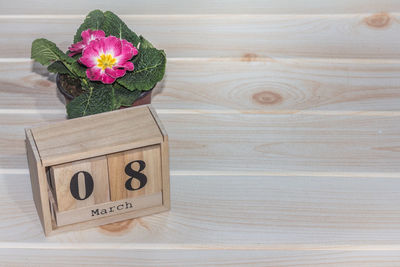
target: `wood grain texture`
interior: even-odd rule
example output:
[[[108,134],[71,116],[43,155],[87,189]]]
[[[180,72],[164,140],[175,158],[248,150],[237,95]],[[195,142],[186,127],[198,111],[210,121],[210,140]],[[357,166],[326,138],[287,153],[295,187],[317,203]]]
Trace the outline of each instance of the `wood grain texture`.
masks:
[[[58,123],[43,125],[31,128],[41,159],[43,166],[50,166],[62,163],[99,156],[145,146],[161,143],[163,138],[161,133],[152,115],[147,106],[141,106],[128,109],[123,109],[84,117],[74,120],[65,120]]]
[[[162,192],[162,199],[163,205],[168,211],[170,208],[170,163],[169,156],[170,158],[169,149],[169,141],[168,135],[165,128],[153,106],[149,104],[148,108],[158,126],[163,137],[163,142],[160,147],[161,164],[161,168],[162,186],[161,184]]]
[[[60,226],[74,224],[80,222],[88,221],[100,218],[102,218],[133,211],[139,211],[147,208],[156,207],[162,206],[162,194],[160,190],[158,193],[131,198],[121,200],[117,201],[103,203],[77,209],[60,212],[59,211],[55,213],[56,218],[57,226]]]
[[[282,0],[283,1],[269,0],[251,0],[247,1],[241,0],[227,0],[217,1],[207,0],[199,2],[193,1],[175,0],[169,1],[155,0],[148,2],[144,2],[137,0],[130,1],[126,0],[111,3],[103,0],[97,1],[95,6],[89,2],[85,2],[74,0],[67,3],[59,3],[56,5],[48,1],[41,1],[32,6],[30,1],[26,0],[20,0],[9,2],[2,0],[0,14],[6,15],[13,14],[57,14],[61,15],[70,14],[76,14],[83,15],[96,8],[104,10],[111,10],[119,14],[227,14],[315,14],[350,13],[364,12],[395,11],[400,11],[400,4],[394,0],[382,0],[378,2],[371,0],[364,0],[338,1],[334,2],[328,1],[304,0],[300,1]]]
[[[162,163],[161,161],[162,175],[162,184],[163,200],[163,204],[165,208],[169,210],[171,205],[170,202],[171,202],[170,198],[170,162],[169,143],[169,139],[167,135],[164,135],[164,141],[161,146],[161,155]],[[163,126],[163,132],[166,133],[166,132]]]
[[[64,211],[91,206],[111,201],[110,200],[109,181],[106,155],[99,157],[62,164],[50,167],[51,179],[56,203],[58,211]],[[70,185],[73,176],[78,173],[78,195],[81,199],[76,199],[71,193]],[[90,195],[86,196],[89,189],[85,187],[85,175],[81,172],[86,172],[90,174],[94,184],[93,191]]]
[[[168,57],[179,58],[230,57],[243,58],[243,60],[253,60],[253,58],[299,57],[322,58],[360,58],[399,59],[400,53],[397,48],[400,44],[399,29],[399,13],[376,13],[378,14],[320,15],[259,15],[255,16],[243,15],[168,16],[132,16],[122,17],[129,27],[139,34],[143,35],[157,47],[165,50]],[[0,57],[9,58],[29,58],[32,41],[37,38],[46,38],[54,42],[63,50],[67,50],[77,29],[82,22],[84,18],[55,18],[14,18],[0,19],[0,36],[10,36],[14,38],[0,38]]]
[[[162,183],[161,150],[160,145],[155,145],[137,148],[132,150],[115,153],[107,155],[108,168],[110,187],[110,193],[111,201],[114,201],[129,198],[154,194],[162,191]],[[146,176],[146,182],[139,180],[137,176],[128,184],[135,190],[128,190],[126,187],[126,181],[131,178],[126,171],[126,166],[129,166],[129,169],[142,174]],[[142,161],[144,163],[139,163],[138,161]]]
[[[44,233],[47,234],[51,227],[51,222],[50,224],[51,216],[49,210],[49,202],[47,198],[46,199],[48,189],[46,185],[46,174],[41,162],[36,146],[35,141],[30,130],[25,130],[26,137],[25,141],[26,145],[26,151],[28,166],[31,174],[30,179],[33,198],[37,213],[43,228]]]
[[[79,231],[88,229],[92,229],[98,226],[103,228],[110,229],[111,232],[115,227],[119,228],[120,223],[124,226],[129,226],[132,220],[142,217],[157,214],[169,210],[165,206],[157,205],[159,206],[146,207],[139,210],[135,210],[122,213],[112,216],[102,217],[95,220],[91,220],[58,227],[51,232],[50,235],[56,235],[61,233],[65,233],[75,231]],[[156,203],[162,203],[161,202]]]
[[[223,61],[211,60],[168,60],[165,78],[157,86],[153,95],[153,106],[159,110],[181,110],[189,112],[196,110],[200,112],[219,112],[226,110],[235,110],[239,112],[266,113],[291,113],[300,111],[317,110],[336,112],[357,111],[400,111],[400,62],[339,60],[285,59],[262,61]],[[51,117],[51,113],[65,114],[64,99],[57,91],[53,76],[49,77],[47,70],[37,64],[26,62],[0,64],[0,110],[22,111],[40,113],[43,118]]]
[[[398,125],[400,116],[376,116],[338,115],[334,116],[302,114],[201,114],[159,114],[169,135],[169,140],[171,155],[171,169],[182,171],[227,171],[252,172],[256,171],[273,172],[316,172],[339,173],[344,172],[399,173],[400,169]],[[13,138],[7,135],[11,131],[18,132],[17,127],[5,124],[0,130],[2,136],[7,136],[3,142],[5,154],[13,158],[13,163],[6,159],[0,163],[1,168],[26,168],[26,162],[22,136]],[[0,115],[1,120],[11,120],[14,125],[20,120],[26,123],[27,117],[31,118],[30,124],[43,121],[40,115],[15,115],[11,118],[6,115]],[[53,118],[48,120],[63,120],[63,115],[56,114]],[[15,145],[9,146],[5,140],[14,140],[9,143]],[[19,125],[21,132],[24,125]]]
[[[166,77],[155,89],[154,105],[168,132],[171,152],[171,212],[139,218],[83,230],[80,225],[60,227],[59,231],[76,230],[44,239],[32,198],[22,130],[37,123],[66,120],[62,97],[56,93],[53,77],[43,68],[28,61],[32,39],[46,37],[66,49],[83,16],[94,7],[85,2],[51,3],[42,0],[34,5],[25,0],[0,3],[0,117],[0,266],[62,266],[67,261],[69,265],[168,266],[396,266],[400,264],[399,187],[400,168],[398,127],[400,118],[399,3],[393,0],[376,1],[368,0],[333,1],[249,0],[187,2],[179,0],[139,3],[124,0],[112,3],[112,10],[121,15],[129,26],[167,52],[168,62]],[[110,10],[111,4],[100,0],[95,7]],[[162,154],[168,153],[164,146]]]
[[[156,254],[156,249],[182,251],[195,249],[220,251],[224,249],[273,251],[278,250],[293,251],[297,250],[366,251],[399,250],[400,214],[396,204],[400,200],[399,179],[380,177],[375,178],[333,177],[225,176],[198,176],[172,175],[171,180],[171,211],[117,224],[61,234],[48,238],[44,238],[31,196],[28,175],[2,175],[0,179],[0,206],[3,211],[0,215],[0,248],[9,247],[26,251],[33,249],[60,251],[71,248],[76,249],[91,249],[95,251],[99,249],[119,250],[146,250]]]
[[[168,210],[170,205],[162,202],[169,197],[163,198],[161,190],[165,174],[161,164],[162,155],[160,145],[165,140],[155,119],[155,114],[149,110],[148,105],[144,105],[70,120],[64,120],[57,123],[49,123],[28,129],[35,141],[35,146],[40,156],[41,170],[45,171],[44,167],[49,167],[56,202],[51,203],[54,207],[56,220],[53,225],[51,233],[45,231],[46,235],[77,229],[84,229],[96,226],[148,215]],[[140,205],[141,209],[131,209],[133,204],[129,203],[131,208],[125,212],[110,217],[101,216],[89,222],[87,217],[78,219],[80,212],[76,209],[94,207],[94,205],[120,199],[146,195],[150,196],[154,193],[160,193],[159,197],[149,203],[145,200]],[[147,180],[146,189],[132,192],[120,191],[121,183],[114,183],[128,174],[133,179],[138,171]],[[83,171],[87,172],[92,183],[94,182],[94,192],[87,195],[88,183],[77,174]],[[138,170],[133,171],[134,160],[141,160]],[[73,193],[72,179],[76,179],[76,196]],[[128,185],[136,189],[141,188],[133,181]],[[126,183],[122,183],[123,189],[128,188]],[[140,186],[145,185],[145,181],[140,180]],[[42,182],[41,187],[45,186],[47,195],[47,185]],[[33,177],[38,171],[33,169]],[[82,198],[81,187],[85,192]],[[123,176],[117,169],[122,169]],[[49,200],[47,198],[45,203],[49,205]],[[72,210],[76,213],[65,213]],[[50,223],[50,216],[48,216],[48,223]],[[76,201],[77,198],[85,201]],[[129,170],[124,166],[130,166]],[[50,215],[50,207],[47,211]],[[105,214],[101,209],[101,215]],[[97,186],[100,182],[101,188]],[[82,215],[86,212],[82,210]]]
[[[197,249],[185,250],[164,249],[162,250],[109,250],[101,249],[94,251],[89,249],[85,250],[63,249],[65,250],[48,250],[44,251],[37,249],[31,249],[27,251],[20,249],[0,249],[0,254],[5,266],[23,266],[27,259],[34,266],[54,266],[54,263],[61,267],[73,266],[88,266],[81,260],[86,259],[92,264],[102,267],[108,267],[113,265],[124,266],[175,266],[179,267],[186,266],[261,266],[259,267],[308,266],[312,267],[319,266],[340,266],[357,267],[361,266],[370,267],[380,266],[385,267],[390,266],[396,266],[400,264],[400,257],[397,251],[353,251],[349,250],[337,251],[326,251],[322,250],[314,251],[302,251],[280,250],[269,251],[261,250],[234,250],[230,249],[218,250],[201,250]]]
[[[150,111],[152,116],[153,116],[154,120],[156,123],[163,137],[163,141],[168,144],[168,135],[163,124],[159,118],[157,113],[154,108],[153,105],[148,105],[149,111]]]

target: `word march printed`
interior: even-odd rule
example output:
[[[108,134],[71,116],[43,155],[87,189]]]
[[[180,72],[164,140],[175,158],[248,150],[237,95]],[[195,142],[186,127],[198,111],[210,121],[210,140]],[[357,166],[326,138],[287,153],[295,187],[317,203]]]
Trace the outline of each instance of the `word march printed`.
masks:
[[[109,208],[105,209],[99,209],[91,210],[91,216],[108,215],[106,214],[117,212],[115,211],[120,211],[134,208],[133,203],[129,202],[126,201],[124,204],[120,204],[116,206],[110,206]]]

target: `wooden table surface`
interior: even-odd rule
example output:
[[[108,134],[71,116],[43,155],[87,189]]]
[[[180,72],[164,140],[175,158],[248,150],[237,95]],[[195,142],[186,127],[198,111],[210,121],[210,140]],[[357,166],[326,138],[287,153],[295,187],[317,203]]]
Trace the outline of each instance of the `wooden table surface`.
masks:
[[[95,2],[73,0],[52,2],[48,1],[0,0],[0,266],[237,266],[400,266],[400,12],[400,2],[395,0],[303,1],[276,0],[194,1],[172,0]],[[33,204],[24,144],[24,128],[43,122],[66,120],[63,98],[57,93],[54,78],[43,67],[29,60],[31,42],[37,37],[46,37],[66,49],[86,13],[95,8],[115,11],[130,27],[150,40],[159,48],[165,49],[168,57],[166,76],[155,90],[153,104],[169,134],[171,159],[171,211],[165,213],[86,230],[67,233],[45,238]]]

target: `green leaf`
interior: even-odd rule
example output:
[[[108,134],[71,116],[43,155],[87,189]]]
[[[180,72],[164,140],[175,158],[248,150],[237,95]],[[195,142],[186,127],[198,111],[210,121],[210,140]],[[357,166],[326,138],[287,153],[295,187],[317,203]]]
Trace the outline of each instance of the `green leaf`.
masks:
[[[81,78],[85,78],[87,77],[86,72],[86,68],[78,62],[76,61],[70,65],[70,67],[71,71],[79,77]]]
[[[154,46],[147,40],[142,36],[140,34],[140,48],[143,49],[150,48],[154,48]]]
[[[152,89],[163,77],[165,72],[166,58],[164,51],[153,48],[144,48],[140,47],[138,57],[135,61],[135,69],[131,72],[127,72],[125,76],[118,79],[117,80],[118,83],[130,90],[135,90],[146,91]]]
[[[105,11],[104,14],[105,19],[102,26],[102,30],[105,32],[106,36],[111,35],[115,36],[122,39],[125,39],[130,42],[136,47],[140,41],[140,38],[134,32],[130,30],[126,24],[116,15],[109,11]]]
[[[130,91],[117,83],[113,83],[114,93],[114,97],[115,101],[114,105],[114,109],[118,109],[121,106],[131,106],[134,101],[138,98],[141,93],[139,90]]]
[[[89,13],[86,17],[84,21],[80,26],[77,31],[74,37],[74,43],[81,41],[82,39],[81,35],[82,31],[84,31],[88,29],[97,30],[102,28],[103,23],[105,19],[103,12],[99,10],[94,10]]]
[[[52,42],[42,38],[33,41],[31,51],[31,58],[40,63],[43,65],[48,65],[53,62],[58,61],[62,61],[63,63],[67,63],[71,64],[75,61],[73,59],[64,53]]]
[[[80,64],[76,61],[74,63],[70,64],[66,64],[60,61],[56,61],[47,67],[48,71],[53,73],[68,74],[68,75],[82,78],[86,78],[86,69]]]
[[[49,72],[54,73],[64,74],[73,75],[65,66],[61,61],[56,61],[47,67],[47,68]]]
[[[111,85],[107,85],[98,83],[92,83],[90,82],[87,90],[82,94],[74,99],[66,106],[67,110],[67,114],[69,119],[90,115],[109,111],[113,110],[113,90]]]

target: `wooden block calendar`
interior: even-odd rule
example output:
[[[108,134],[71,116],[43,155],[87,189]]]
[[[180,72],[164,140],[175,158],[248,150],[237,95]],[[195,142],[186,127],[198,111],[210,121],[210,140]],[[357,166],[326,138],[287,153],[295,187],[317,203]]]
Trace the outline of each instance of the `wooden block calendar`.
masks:
[[[151,105],[125,109],[44,125],[37,127],[26,129],[26,139],[27,155],[31,179],[33,197],[45,235],[66,231],[91,227],[169,210],[170,206],[169,171],[168,136]]]

